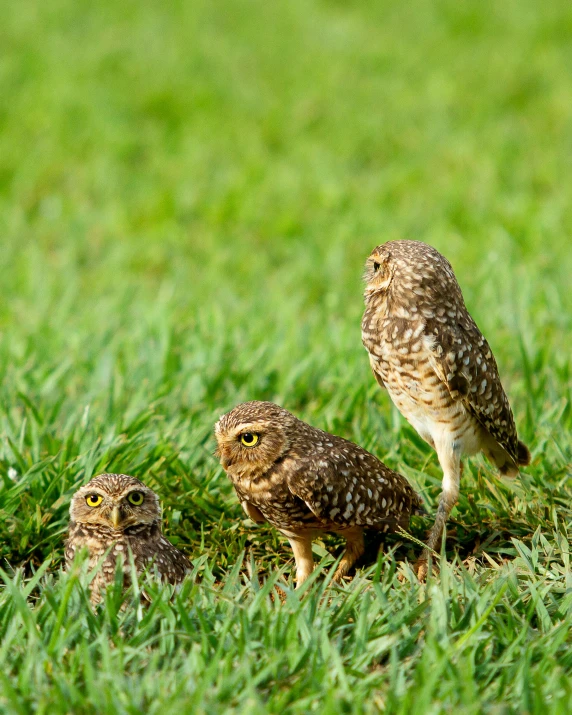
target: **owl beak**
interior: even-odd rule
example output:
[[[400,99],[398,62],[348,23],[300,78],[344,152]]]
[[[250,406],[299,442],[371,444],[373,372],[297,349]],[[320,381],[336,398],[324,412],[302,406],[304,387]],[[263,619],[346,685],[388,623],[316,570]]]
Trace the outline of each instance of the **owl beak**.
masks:
[[[121,522],[121,516],[119,506],[114,506],[111,511],[111,521],[113,525],[113,526],[116,530],[119,526]]]

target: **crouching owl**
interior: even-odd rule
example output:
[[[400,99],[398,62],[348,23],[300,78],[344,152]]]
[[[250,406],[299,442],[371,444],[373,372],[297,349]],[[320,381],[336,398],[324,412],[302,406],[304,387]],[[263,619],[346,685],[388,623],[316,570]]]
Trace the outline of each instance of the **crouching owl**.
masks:
[[[220,418],[215,427],[215,435],[218,443],[217,454],[234,487],[246,514],[256,522],[269,522],[289,540],[295,558],[297,586],[303,583],[313,570],[312,539],[321,532],[335,532],[346,538],[346,549],[335,576],[338,581],[345,575],[364,551],[363,531],[369,529],[385,532],[408,526],[411,513],[423,513],[422,501],[403,476],[391,470],[374,456],[354,443],[312,427],[277,405],[269,402],[252,401],[241,404]]]

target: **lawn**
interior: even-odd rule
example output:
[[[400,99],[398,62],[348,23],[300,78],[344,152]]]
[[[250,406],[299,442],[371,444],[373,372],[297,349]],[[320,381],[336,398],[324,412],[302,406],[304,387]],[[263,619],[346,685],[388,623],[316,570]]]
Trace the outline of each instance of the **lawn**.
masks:
[[[0,27],[0,363],[1,369],[0,526],[0,711],[8,713],[290,714],[323,713],[568,713],[572,711],[571,431],[572,259],[572,8],[568,2],[421,0],[401,3],[343,0],[98,1],[31,0],[4,5]],[[415,238],[433,244],[451,260],[472,314],[492,345],[522,438],[530,446],[534,461],[516,480],[500,479],[483,457],[468,459],[438,576],[419,585],[410,567],[420,548],[407,538],[388,537],[379,556],[375,539],[354,578],[338,588],[327,585],[342,542],[330,536],[316,543],[317,576],[302,593],[293,591],[290,547],[271,529],[248,521],[214,455],[213,425],[219,415],[245,399],[272,399],[312,424],[358,442],[410,479],[434,514],[442,477],[435,454],[399,415],[372,378],[360,334],[363,263],[373,246],[394,238]],[[70,495],[94,474],[119,470],[142,478],[162,496],[166,532],[192,559],[196,569],[179,594],[148,584],[154,603],[144,610],[136,593],[111,589],[103,610],[91,612],[82,575],[61,573]],[[411,534],[422,540],[431,520],[415,518]]]

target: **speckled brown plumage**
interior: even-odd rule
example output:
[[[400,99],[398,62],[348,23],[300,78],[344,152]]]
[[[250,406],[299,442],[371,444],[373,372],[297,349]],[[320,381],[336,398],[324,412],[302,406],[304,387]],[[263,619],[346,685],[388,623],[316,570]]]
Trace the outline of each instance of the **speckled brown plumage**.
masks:
[[[139,480],[131,476],[120,474],[101,474],[93,479],[74,494],[70,509],[69,534],[65,550],[66,568],[70,568],[77,551],[85,547],[89,554],[89,568],[93,570],[101,561],[101,566],[91,583],[91,599],[94,604],[100,602],[102,589],[114,579],[117,561],[121,556],[124,561],[124,586],[128,588],[130,581],[129,551],[133,556],[133,560],[138,574],[149,568],[150,573],[156,572],[163,581],[178,584],[191,569],[190,561],[161,534],[161,511],[158,496]]]
[[[437,546],[447,518],[458,497],[462,457],[482,450],[504,475],[516,476],[519,465],[529,464],[530,455],[525,445],[518,440],[512,412],[498,374],[497,364],[488,344],[466,308],[461,291],[449,262],[435,249],[421,242],[403,240],[389,242],[375,248],[366,263],[365,311],[362,322],[362,340],[369,354],[371,367],[378,383],[387,389],[393,402],[424,439],[436,449],[444,474],[443,489],[436,521],[427,544],[432,550]],[[420,575],[425,574],[425,565],[420,563]]]
[[[295,556],[298,586],[308,577],[313,568],[311,541],[318,532],[333,532],[343,534],[347,541],[346,551],[335,576],[337,580],[344,576],[363,552],[363,529],[392,531],[399,525],[407,528],[411,513],[423,511],[421,500],[403,477],[387,467],[374,456],[355,444],[312,427],[274,403],[253,401],[241,404],[219,419],[215,427],[219,458],[234,486],[245,512],[255,521],[270,523],[289,539]],[[252,445],[245,444],[252,437]]]

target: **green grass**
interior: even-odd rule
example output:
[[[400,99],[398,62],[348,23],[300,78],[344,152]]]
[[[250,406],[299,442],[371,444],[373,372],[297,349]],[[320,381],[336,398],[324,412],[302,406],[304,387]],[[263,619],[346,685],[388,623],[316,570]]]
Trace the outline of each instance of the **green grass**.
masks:
[[[569,713],[572,707],[572,582],[568,534],[572,534],[571,435],[572,197],[572,8],[563,0],[543,5],[527,0],[501,2],[322,0],[192,2],[32,0],[4,5],[0,27],[0,294],[0,557],[0,711],[10,713],[297,713]],[[451,259],[472,313],[495,351],[522,437],[532,448],[534,462],[516,481],[500,480],[481,457],[468,461],[450,528],[440,577],[418,585],[407,563],[420,552],[414,542],[393,538],[378,561],[374,543],[354,580],[339,588],[325,588],[340,543],[329,537],[315,547],[323,565],[305,594],[292,591],[290,551],[274,531],[247,521],[213,453],[212,425],[219,415],[244,399],[272,399],[315,425],[358,442],[410,478],[434,512],[442,476],[434,453],[399,416],[374,381],[360,340],[361,272],[366,255],[379,242],[404,237],[428,241]],[[137,594],[109,592],[106,608],[94,615],[87,605],[84,576],[60,572],[70,496],[79,485],[103,470],[139,475],[163,497],[167,534],[194,559],[195,574],[176,597],[158,587],[149,610],[139,608]],[[422,540],[430,520],[414,520],[412,534]]]

